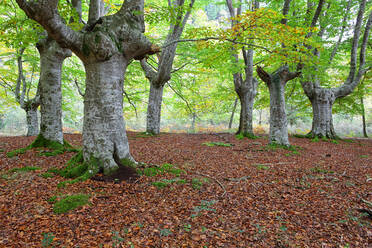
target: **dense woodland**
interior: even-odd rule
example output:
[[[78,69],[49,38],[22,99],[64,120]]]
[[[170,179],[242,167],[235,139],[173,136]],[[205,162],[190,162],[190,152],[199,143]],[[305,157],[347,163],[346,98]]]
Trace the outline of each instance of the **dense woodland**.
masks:
[[[131,210],[136,206],[147,213],[141,216],[124,217],[117,226],[111,217],[95,241],[88,237],[100,227],[85,223],[91,233],[76,236],[76,227],[49,230],[25,231],[19,223],[23,215],[18,207],[20,198],[0,197],[1,213],[12,211],[9,218],[1,217],[7,227],[18,225],[16,234],[9,234],[9,229],[0,232],[0,244],[20,246],[27,245],[48,247],[54,245],[69,246],[160,247],[311,247],[314,241],[317,247],[367,247],[371,240],[372,195],[367,190],[371,184],[371,140],[342,140],[334,124],[343,120],[368,139],[368,128],[372,123],[371,101],[372,55],[372,2],[365,0],[213,0],[124,1],[98,0],[3,0],[0,5],[0,105],[0,129],[7,135],[21,126],[18,119],[26,119],[27,137],[0,137],[1,161],[1,195],[19,194],[34,179],[33,196],[27,199],[40,207],[36,210],[47,222],[64,221],[62,217],[54,217],[69,210],[57,210],[64,200],[82,205],[95,202],[99,207],[82,207],[90,213],[74,212],[74,218],[84,219],[85,214],[101,220],[101,213],[91,213],[107,204],[113,216],[117,215],[112,204],[119,195],[141,194],[137,205],[134,199],[117,201]],[[165,201],[175,201],[173,218],[150,217],[148,202],[160,200],[167,189],[171,191]],[[182,204],[177,196],[188,197],[187,185],[191,185],[194,199],[201,202],[185,223],[179,220],[185,218]],[[324,225],[323,216],[302,213],[311,199],[324,210],[328,208],[327,219],[342,235]],[[337,202],[346,194],[348,201],[333,203],[318,200],[323,191]],[[312,229],[302,227],[302,222],[292,216],[302,216]],[[39,202],[32,197],[43,191],[48,192]],[[296,204],[293,199],[306,196],[309,201]],[[239,222],[250,215],[256,222]],[[58,186],[57,194],[53,195],[50,187]],[[347,207],[346,213],[338,208],[343,204]],[[209,212],[210,222],[201,215]],[[226,209],[236,212],[236,216],[230,216]],[[30,165],[39,156],[46,158]],[[269,214],[269,219],[262,218],[258,214]],[[257,209],[257,215],[252,215],[249,209]],[[315,227],[323,231],[310,234]],[[336,222],[345,215],[348,221]],[[38,178],[34,172],[45,170]],[[246,209],[236,206],[240,200]],[[289,201],[275,201],[277,196]],[[189,134],[175,134],[171,132],[182,131]],[[161,227],[152,226],[160,220]],[[65,131],[80,133],[73,136]],[[45,207],[47,201],[54,207]],[[127,133],[131,130],[146,132]],[[279,210],[271,209],[276,203]],[[136,227],[129,223],[142,223]],[[160,205],[155,215],[162,211]],[[141,228],[147,220],[149,225]]]

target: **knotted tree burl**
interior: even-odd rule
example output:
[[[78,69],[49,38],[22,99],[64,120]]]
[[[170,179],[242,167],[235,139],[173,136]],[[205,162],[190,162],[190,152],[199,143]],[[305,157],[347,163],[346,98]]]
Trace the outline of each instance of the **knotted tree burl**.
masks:
[[[58,0],[17,0],[18,4],[30,18],[41,24],[51,37],[63,48],[67,48],[74,52],[83,62],[86,73],[86,90],[84,99],[83,148],[82,155],[83,163],[79,170],[84,172],[86,177],[96,174],[99,170],[103,170],[104,174],[111,174],[121,166],[135,160],[131,156],[125,129],[125,122],[123,116],[123,82],[127,66],[133,58],[140,60],[148,54],[153,54],[159,51],[158,47],[152,44],[144,35],[145,28],[143,14],[144,0],[126,0],[122,5],[119,11],[112,15],[101,17],[87,25],[81,31],[74,31],[66,24],[57,11]]]

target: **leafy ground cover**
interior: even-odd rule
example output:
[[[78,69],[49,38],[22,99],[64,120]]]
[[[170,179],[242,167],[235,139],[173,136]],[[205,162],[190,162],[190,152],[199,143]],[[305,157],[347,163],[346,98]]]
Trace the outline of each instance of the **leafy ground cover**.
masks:
[[[7,152],[28,146],[35,137],[0,137],[0,247],[369,247],[372,243],[372,222],[368,212],[372,199],[372,140],[340,141],[336,143],[320,140],[316,142],[299,138],[291,138],[292,150],[267,147],[267,138],[247,139],[237,139],[233,134],[166,134],[150,137],[145,137],[129,132],[131,151],[135,160],[157,166],[145,169],[135,180],[124,181],[106,178],[69,184],[64,187],[56,186],[66,179],[47,171],[53,168],[62,168],[75,153],[67,151],[55,156],[44,156],[35,148],[11,158],[5,156]],[[64,138],[74,146],[81,146],[81,136],[67,134]],[[68,207],[66,211],[56,211],[58,202],[68,198]],[[231,146],[207,146],[211,144],[231,144]],[[22,167],[33,168],[21,170]]]

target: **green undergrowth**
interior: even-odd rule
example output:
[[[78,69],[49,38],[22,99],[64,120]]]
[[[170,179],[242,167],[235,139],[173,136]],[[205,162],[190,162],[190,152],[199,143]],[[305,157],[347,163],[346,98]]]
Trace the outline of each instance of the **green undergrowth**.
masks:
[[[160,189],[176,184],[190,184],[193,189],[201,189],[201,187],[210,181],[206,178],[192,178],[191,181],[180,178],[181,174],[186,174],[186,171],[183,170],[178,168],[174,165],[166,163],[158,167],[148,167],[139,172],[140,175],[144,175],[150,177],[160,176],[166,174],[171,174],[175,176],[174,178],[170,179],[162,179],[158,181],[153,182],[150,184]]]
[[[156,136],[156,134],[149,132],[142,132],[138,134],[135,136],[138,138],[144,138]]]
[[[333,174],[336,172],[334,171],[321,168],[319,166],[315,166],[317,167],[310,168],[310,172],[314,173],[327,174]]]
[[[276,151],[278,149],[282,149],[287,150],[293,152],[298,152],[298,150],[302,150],[302,148],[298,146],[290,145],[288,146],[275,143],[271,143],[266,146],[266,150]]]
[[[14,179],[17,175],[18,173],[22,173],[33,172],[42,169],[39,167],[29,166],[25,166],[23,167],[13,168],[9,170],[5,173],[0,176],[0,178],[7,180],[12,179]]]
[[[257,168],[259,170],[266,170],[270,169],[270,166],[268,166],[264,164],[252,164],[252,166]]]
[[[64,187],[68,184],[72,184],[86,180],[98,173],[100,166],[99,167],[100,162],[99,159],[93,157],[90,159],[90,163],[84,162],[83,153],[84,152],[80,151],[68,161],[65,168],[61,169],[55,169],[57,168],[49,169],[48,171],[59,175],[65,178],[69,178],[73,180],[64,181],[59,183],[57,187]]]
[[[57,214],[61,214],[75,209],[81,206],[87,205],[89,202],[89,195],[83,194],[76,194],[78,195],[74,195],[62,196],[59,200],[58,197],[54,196],[48,199],[48,202],[53,203],[54,203],[53,208],[53,212]]]
[[[48,170],[48,172],[52,172],[66,178],[73,179],[58,183],[58,187],[64,187],[68,184],[72,184],[84,181],[90,178],[98,173],[103,163],[101,160],[92,156],[89,160],[89,162],[84,162],[83,153],[84,152],[80,151],[67,162],[66,166],[62,169],[53,168]],[[124,158],[124,159],[120,160],[120,166],[124,166],[131,167],[136,169],[136,164],[132,161],[128,159]],[[115,172],[115,170],[110,171],[104,171],[104,175],[109,175]]]
[[[203,185],[210,182],[209,181],[207,178],[192,178],[192,180],[190,181],[176,177],[177,178],[168,179],[164,179],[150,183],[152,185],[160,189],[165,188],[172,185],[177,184],[189,184],[194,189],[200,190]]]
[[[41,169],[40,167],[28,166],[26,166],[24,167],[10,169],[8,172],[10,173],[23,172],[30,172],[38,170],[42,170]]]
[[[163,179],[159,181],[153,182],[152,185],[156,186],[158,188],[164,188],[172,184],[185,184],[186,182],[186,180],[178,178],[174,178],[172,179]]]
[[[65,140],[64,139],[64,144],[61,144],[55,141],[48,140],[43,137],[42,135],[38,135],[36,139],[29,145],[26,147],[11,151],[6,154],[10,158],[14,157],[20,154],[24,154],[27,151],[33,148],[47,148],[51,150],[52,151],[40,151],[39,155],[46,156],[55,156],[61,154],[65,152],[77,152],[78,150],[74,148]]]
[[[153,176],[162,175],[166,173],[173,174],[178,177],[182,174],[183,174],[187,173],[183,170],[178,168],[171,164],[166,163],[158,167],[149,167],[145,168],[141,171],[138,171],[140,175],[143,175],[151,177]]]
[[[204,145],[211,147],[215,146],[230,147],[233,145],[229,143],[217,142],[206,142],[201,144]]]
[[[241,140],[245,138],[252,139],[252,140],[257,139],[260,137],[253,135],[255,134],[249,133],[241,133],[236,135],[235,134],[235,138],[239,140]]]
[[[39,176],[45,178],[45,179],[49,178],[53,178],[54,176],[54,174],[50,172],[47,172],[39,174]]]

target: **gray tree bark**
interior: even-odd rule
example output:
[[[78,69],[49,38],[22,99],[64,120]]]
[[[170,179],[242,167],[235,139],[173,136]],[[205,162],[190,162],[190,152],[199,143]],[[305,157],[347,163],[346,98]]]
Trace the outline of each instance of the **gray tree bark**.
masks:
[[[141,65],[145,73],[146,78],[150,81],[150,90],[148,103],[146,127],[146,132],[154,134],[159,134],[160,130],[161,108],[164,85],[171,79],[172,68],[177,46],[177,41],[181,36],[187,21],[190,15],[195,0],[191,0],[189,6],[189,10],[184,14],[181,10],[185,4],[185,0],[176,0],[172,2],[168,0],[168,5],[176,11],[175,23],[171,23],[169,30],[169,32],[164,44],[171,44],[163,49],[158,62],[156,70],[149,65],[145,59],[141,60]]]
[[[334,130],[333,124],[332,109],[334,103],[336,99],[333,89],[318,87],[312,83],[307,85],[303,85],[306,94],[311,102],[312,106],[313,114],[312,128],[311,133],[312,133],[311,137],[315,137],[315,136],[319,137],[336,138],[337,136]],[[309,87],[314,87],[310,90]]]
[[[65,24],[57,11],[57,0],[38,0],[33,1],[17,0],[18,5],[25,11],[28,16],[42,25],[47,31],[49,36],[58,42],[61,47],[71,49],[83,62],[86,72],[86,89],[84,99],[83,149],[84,162],[88,165],[88,173],[93,174],[102,169],[106,175],[112,173],[121,165],[125,165],[126,161],[134,159],[130,154],[128,140],[126,135],[122,104],[123,96],[123,80],[128,63],[133,59],[141,60],[148,54],[159,52],[159,48],[153,45],[143,34],[145,30],[143,13],[144,5],[143,0],[126,0],[118,12],[112,15],[101,17],[95,22],[89,25],[79,32],[74,31]]]
[[[301,74],[298,72],[290,72],[287,66],[283,66],[271,74],[269,74],[262,69],[261,67],[257,67],[257,72],[259,77],[265,82],[269,89],[270,97],[270,119],[269,144],[277,144],[287,146],[291,145],[290,144],[288,139],[287,118],[285,107],[285,86],[287,82],[299,76]]]
[[[150,90],[148,104],[147,112],[146,127],[146,131],[153,134],[159,134],[160,132],[160,128],[161,110],[162,100],[164,85],[158,85],[154,83],[150,82]]]
[[[39,134],[38,116],[37,111],[39,104],[39,102],[33,101],[32,100],[27,102],[26,101],[25,107],[24,109],[26,113],[27,131],[27,136],[35,136]]]
[[[63,49],[53,40],[49,38],[39,40],[37,46],[40,56],[40,79],[39,83],[40,97],[40,110],[41,114],[40,135],[45,139],[63,144],[62,117],[62,99],[61,80],[62,66],[64,59],[72,55],[70,49]]]

